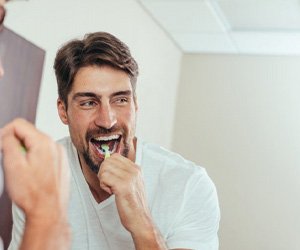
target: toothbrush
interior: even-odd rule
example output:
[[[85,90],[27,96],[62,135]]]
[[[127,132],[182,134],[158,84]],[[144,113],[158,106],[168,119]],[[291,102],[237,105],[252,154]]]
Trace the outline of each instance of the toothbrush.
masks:
[[[27,150],[25,146],[23,145],[21,145],[21,150],[23,154],[26,154],[27,152]]]
[[[102,149],[105,153],[105,159],[110,157],[109,146],[106,144],[102,144],[101,147]]]

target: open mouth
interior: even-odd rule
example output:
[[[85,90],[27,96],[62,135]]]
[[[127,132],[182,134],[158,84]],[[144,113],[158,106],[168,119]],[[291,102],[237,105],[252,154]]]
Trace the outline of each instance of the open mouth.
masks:
[[[104,158],[105,154],[105,150],[103,149],[103,145],[107,145],[109,149],[109,153],[112,154],[116,152],[118,152],[119,146],[121,139],[121,135],[112,135],[108,136],[105,136],[95,137],[90,140],[91,143],[93,144],[97,151],[100,157]]]

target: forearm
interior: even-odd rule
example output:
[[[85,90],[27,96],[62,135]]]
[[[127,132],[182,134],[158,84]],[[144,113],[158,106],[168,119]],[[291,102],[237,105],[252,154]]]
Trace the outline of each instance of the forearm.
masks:
[[[66,220],[54,221],[50,221],[46,222],[40,221],[39,222],[32,220],[28,219],[26,221],[24,233],[20,248],[20,250],[41,250],[39,249],[48,250],[64,250],[69,249],[70,245],[70,231],[69,226]]]
[[[132,237],[135,245],[135,249],[138,250],[166,250],[168,249],[164,240],[161,234],[157,228],[153,225],[151,225],[141,230],[137,231],[136,233],[132,233]]]

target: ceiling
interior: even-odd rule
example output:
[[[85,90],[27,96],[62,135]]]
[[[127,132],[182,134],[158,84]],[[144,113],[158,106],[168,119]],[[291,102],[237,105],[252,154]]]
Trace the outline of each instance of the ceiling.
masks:
[[[300,0],[138,0],[145,9],[164,30],[177,45],[181,50],[187,53],[220,53],[243,54],[282,55],[300,55]]]

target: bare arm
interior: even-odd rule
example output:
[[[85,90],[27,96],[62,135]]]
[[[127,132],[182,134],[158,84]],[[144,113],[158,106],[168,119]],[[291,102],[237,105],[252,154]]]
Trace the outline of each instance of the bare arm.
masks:
[[[161,235],[157,230],[156,228],[152,228],[154,229],[147,231],[143,230],[142,229],[141,234],[134,236],[136,235],[132,235],[135,245],[135,249],[138,250],[164,250],[168,249]],[[192,250],[190,249],[171,249],[174,250]]]
[[[134,241],[135,247],[136,250],[154,250],[152,249],[159,250],[164,250],[168,249],[163,238],[158,230],[154,225],[151,219],[149,219],[149,222],[145,224],[143,228],[142,229],[132,233],[132,237]]]
[[[30,249],[34,250],[43,249],[47,250],[58,249],[69,249],[69,244],[70,236],[69,227],[66,221],[62,220],[61,221],[43,222],[45,221],[36,223],[36,221],[26,220],[25,229],[21,245],[19,250],[28,250]]]
[[[2,129],[1,132],[3,159],[7,189],[12,200],[24,211],[26,219],[24,233],[20,249],[24,250],[31,249],[29,250],[42,249],[46,250],[55,249],[68,249],[70,240],[69,226],[67,220],[67,208],[69,189],[69,169],[63,149],[47,136],[35,129],[33,125],[21,119],[17,119]],[[21,150],[22,145],[26,147],[26,152]]]
[[[109,193],[115,194],[116,203],[121,221],[124,227],[130,232],[134,242],[136,250],[167,250],[168,248],[161,234],[152,219],[145,196],[144,185],[140,168],[134,163],[128,159],[118,154],[114,154],[102,163],[98,176],[101,188]]]

